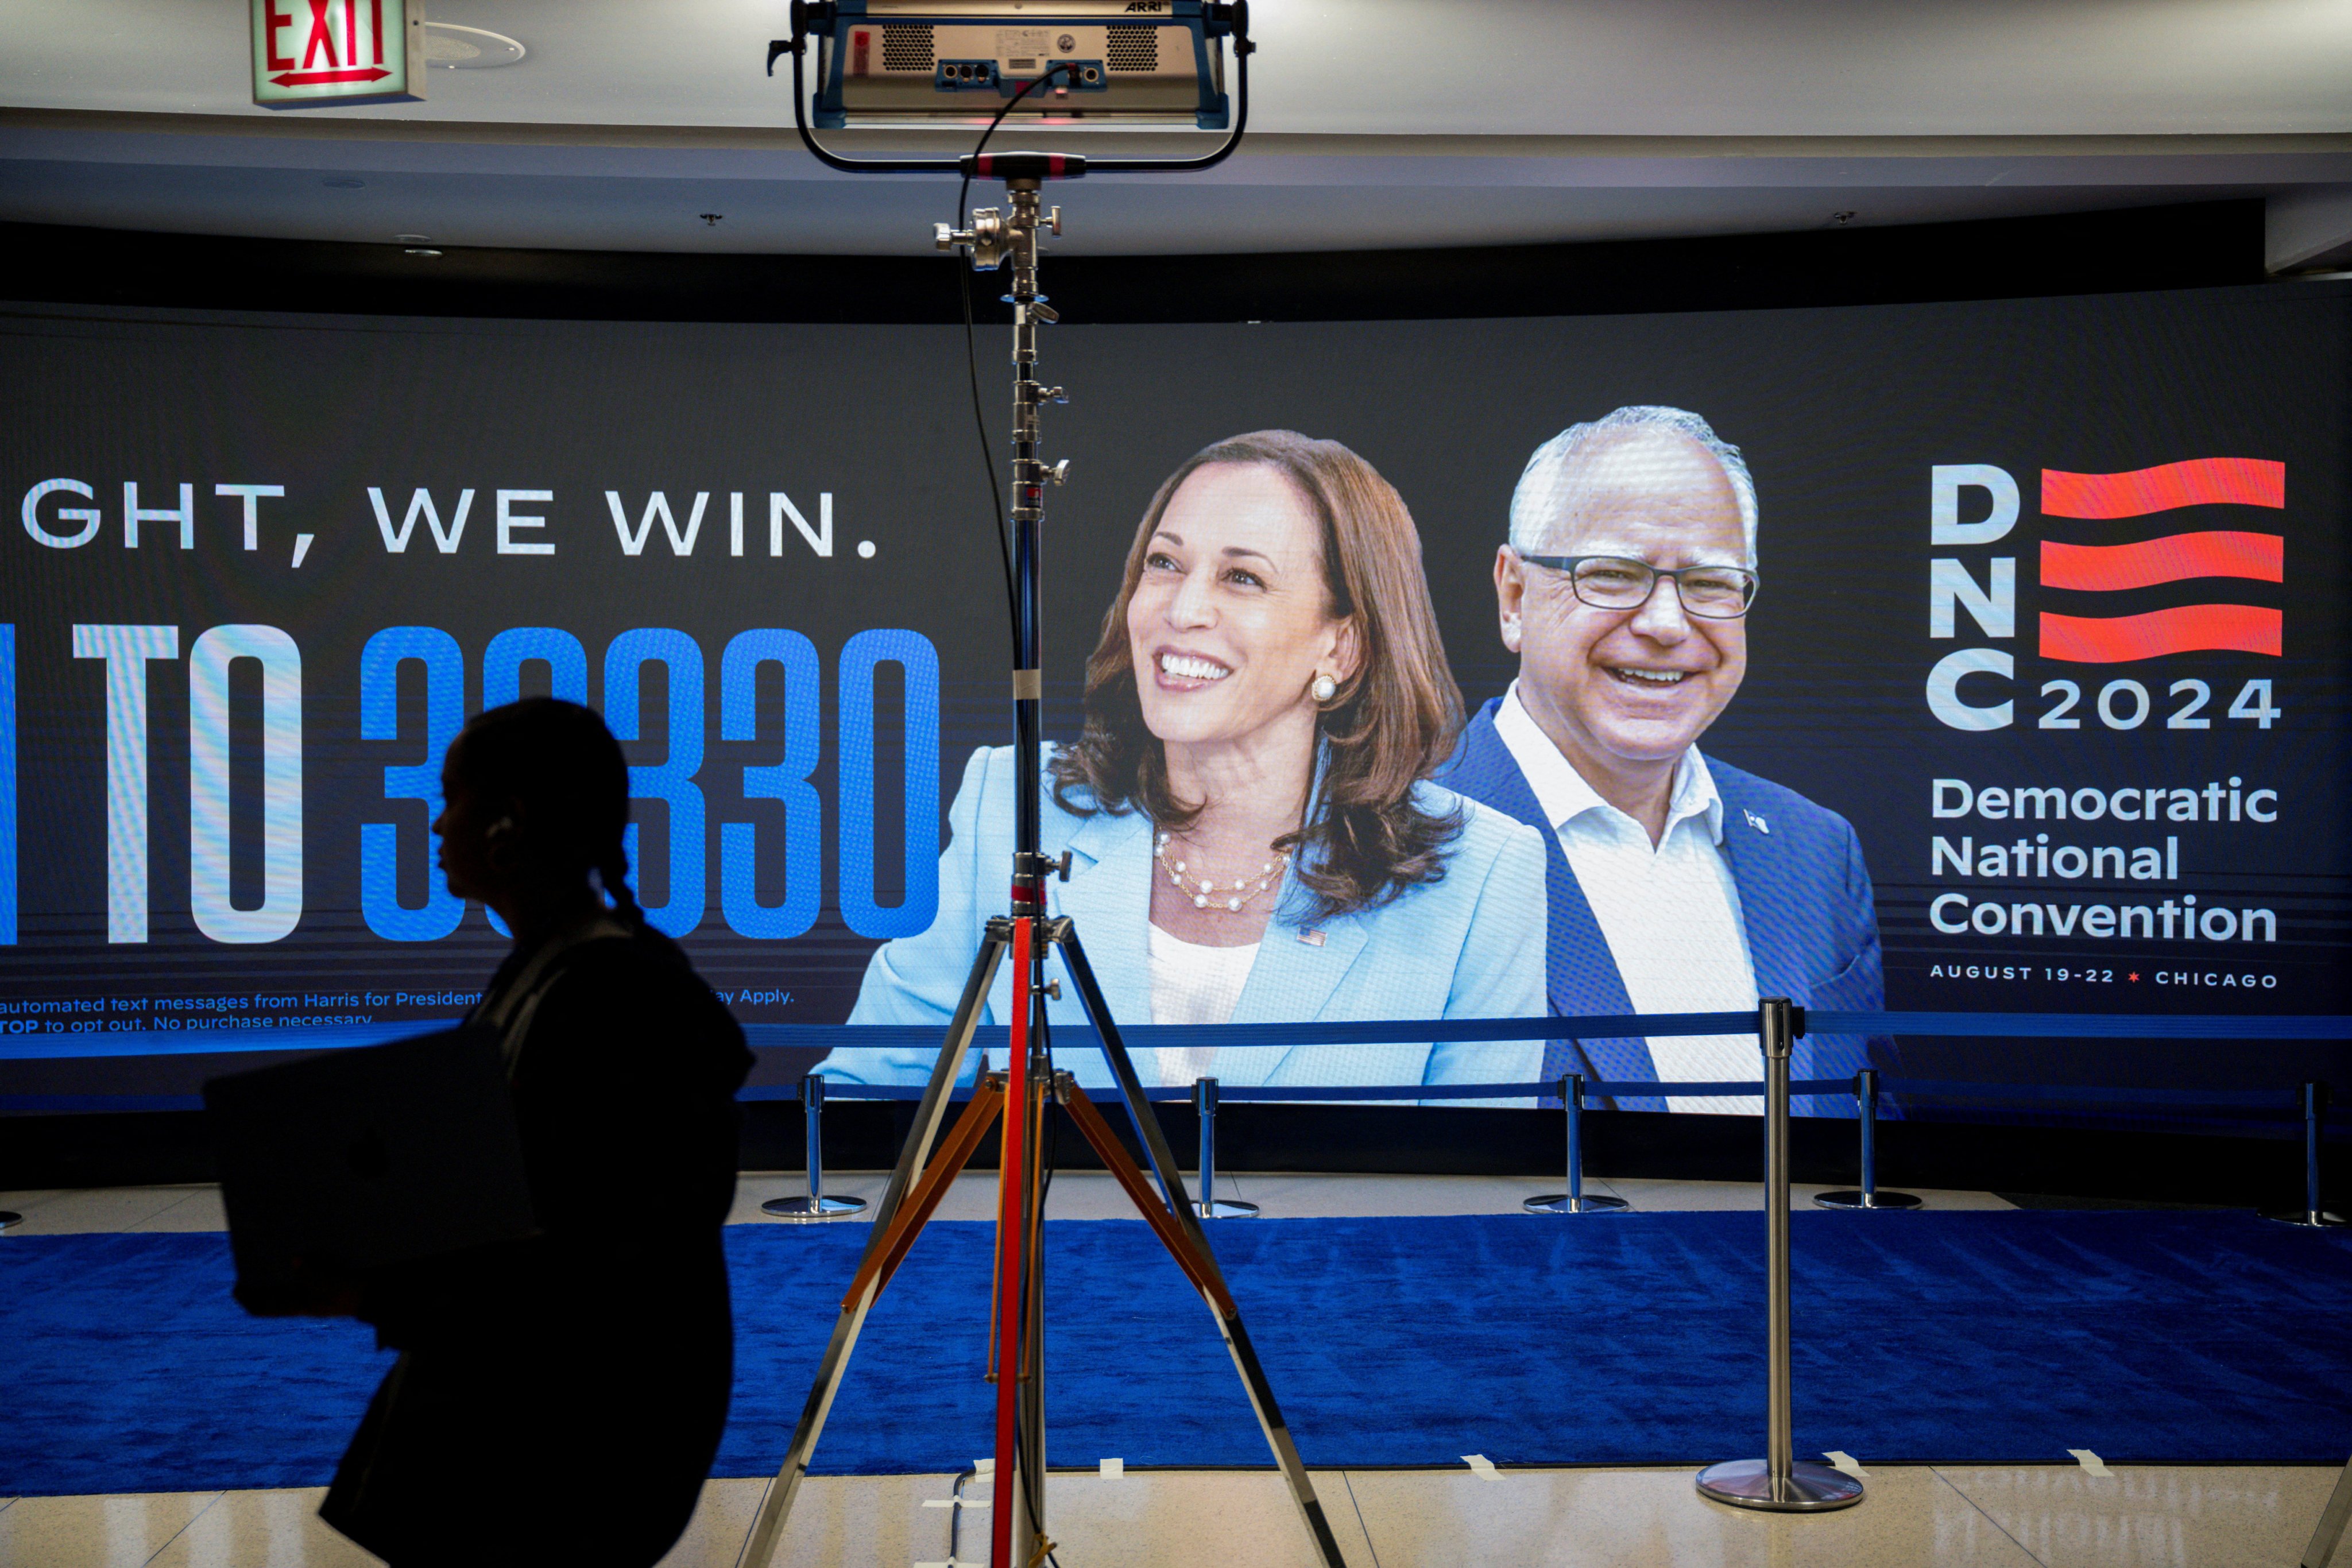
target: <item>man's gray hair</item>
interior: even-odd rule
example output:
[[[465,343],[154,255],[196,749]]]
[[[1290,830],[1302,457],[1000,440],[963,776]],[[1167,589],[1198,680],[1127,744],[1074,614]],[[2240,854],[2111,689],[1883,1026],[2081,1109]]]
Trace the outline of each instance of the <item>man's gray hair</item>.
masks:
[[[1615,431],[1654,428],[1673,431],[1695,441],[1715,457],[1734,491],[1739,511],[1749,568],[1757,562],[1758,504],[1752,477],[1739,449],[1721,440],[1700,414],[1663,405],[1631,405],[1618,408],[1598,420],[1571,425],[1537,449],[1526,465],[1511,500],[1509,539],[1515,550],[1541,554],[1550,529],[1559,519],[1573,491],[1572,463],[1588,445]]]

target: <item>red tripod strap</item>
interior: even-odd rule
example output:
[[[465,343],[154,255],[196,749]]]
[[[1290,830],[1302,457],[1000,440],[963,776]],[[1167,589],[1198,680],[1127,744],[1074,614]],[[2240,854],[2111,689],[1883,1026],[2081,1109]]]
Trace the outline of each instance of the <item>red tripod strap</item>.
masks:
[[[1192,1242],[1083,1089],[1072,1082],[1066,1103],[1076,1124],[1189,1280],[1222,1316],[1232,1320],[1239,1312],[1218,1272],[1201,1258]]]
[[[932,1217],[953,1180],[961,1173],[1003,1105],[1002,1092],[992,1081],[982,1080],[961,1116],[898,1211],[884,1241],[868,1253],[844,1297],[844,1309],[852,1309],[871,1281],[877,1299],[904,1259],[923,1226]]]

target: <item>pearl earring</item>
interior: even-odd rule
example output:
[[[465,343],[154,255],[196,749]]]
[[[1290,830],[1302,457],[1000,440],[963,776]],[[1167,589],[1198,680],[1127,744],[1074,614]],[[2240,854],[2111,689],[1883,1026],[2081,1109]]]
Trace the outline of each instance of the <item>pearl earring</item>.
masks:
[[[1336,695],[1338,687],[1336,681],[1329,674],[1318,674],[1310,684],[1309,691],[1313,700],[1319,704],[1329,703]]]

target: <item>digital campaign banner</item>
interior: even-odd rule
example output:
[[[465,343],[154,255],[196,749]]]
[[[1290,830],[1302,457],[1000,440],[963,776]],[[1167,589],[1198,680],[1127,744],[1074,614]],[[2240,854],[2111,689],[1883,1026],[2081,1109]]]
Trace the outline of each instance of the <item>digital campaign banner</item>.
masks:
[[[1046,731],[1068,754],[1087,727],[1087,663],[1106,623],[1196,567],[1137,537],[1160,484],[1205,445],[1264,430],[1342,443],[1411,514],[1343,519],[1361,635],[1340,707],[1370,687],[1458,685],[1470,730],[1451,767],[1387,791],[1469,819],[1428,876],[1335,915],[1305,909],[1305,859],[1276,872],[1251,946],[1150,894],[1157,877],[1204,911],[1246,891],[1177,872],[1142,810],[1047,810],[1049,849],[1076,849],[1066,899],[1126,1024],[1698,1010],[1784,992],[1817,1009],[2280,1014],[2347,1012],[2346,290],[2302,284],[2180,294],[1641,318],[1053,328],[1045,455],[1073,464],[1046,503]],[[635,894],[768,1051],[761,1075],[916,1082],[930,1053],[798,1044],[793,1026],[934,1020],[1000,899],[1013,781],[983,752],[1012,742],[1003,570],[957,329],[283,317],[13,306],[0,358],[0,1093],[173,1090],[287,1041],[381,1038],[463,1012],[507,946],[487,911],[451,896],[433,862],[440,755],[469,714],[538,691],[598,706],[631,758]],[[1612,524],[1590,447],[1525,555],[1633,560],[1646,609],[1592,604],[1611,567],[1522,565],[1526,602],[1498,601],[1497,561],[1529,457],[1563,431],[1632,406],[1685,411],[1742,458],[1752,542],[1684,528],[1675,497]],[[1752,1047],[1659,1040],[1488,1046],[1147,1051],[1146,1078],[1304,1084],[1752,1077]],[[1807,1042],[1799,1077],[1885,1069],[1943,1079],[2236,1087],[2348,1074],[2335,1045],[1920,1039]],[[1112,788],[1149,799],[1135,756],[1171,756],[1193,693],[1276,664],[1230,599],[1209,643],[1145,639]],[[1624,734],[1665,735],[1697,713],[1669,832],[1647,836],[1575,769]],[[1681,613],[1721,583],[1648,576],[1689,566],[1754,570],[1753,608],[1728,622]],[[1403,670],[1417,587],[1392,574],[1415,541],[1434,636]],[[1257,503],[1197,489],[1185,525],[1207,539]],[[1306,513],[1370,506],[1338,480]],[[983,407],[1003,356],[982,331]],[[1215,567],[1221,594],[1273,590]],[[1738,1108],[1666,1094],[1635,1107]]]

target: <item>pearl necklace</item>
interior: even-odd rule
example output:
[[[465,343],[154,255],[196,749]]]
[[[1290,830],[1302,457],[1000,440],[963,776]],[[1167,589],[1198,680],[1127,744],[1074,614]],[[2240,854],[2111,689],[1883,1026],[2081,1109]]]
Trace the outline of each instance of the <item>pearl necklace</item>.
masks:
[[[1187,888],[1187,863],[1181,859],[1171,863],[1167,855],[1172,841],[1172,834],[1162,830],[1158,835],[1154,856],[1179,893],[1188,897],[1196,908],[1218,907],[1228,913],[1236,913],[1265,892],[1286,871],[1291,857],[1286,851],[1265,862],[1254,882],[1245,877],[1228,881],[1223,896],[1213,898],[1220,887],[1216,880],[1193,874],[1190,878],[1195,887]]]

